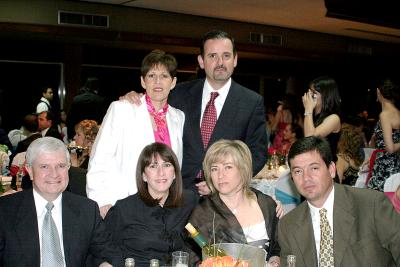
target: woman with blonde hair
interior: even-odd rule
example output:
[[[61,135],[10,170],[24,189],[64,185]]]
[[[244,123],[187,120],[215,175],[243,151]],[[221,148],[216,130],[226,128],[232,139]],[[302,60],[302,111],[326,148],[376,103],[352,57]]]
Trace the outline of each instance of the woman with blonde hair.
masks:
[[[278,221],[275,201],[270,197],[254,189],[250,188],[250,182],[252,178],[252,160],[250,151],[246,144],[238,140],[220,140],[215,143],[208,149],[203,162],[203,168],[207,184],[210,188],[212,193],[201,202],[192,212],[189,222],[209,241],[215,239],[215,243],[239,243],[248,244],[264,248],[268,254],[267,259],[270,259],[270,266],[279,266],[279,254],[280,250],[277,240],[276,229]],[[201,257],[201,251],[193,251],[191,257],[194,262],[199,261]]]
[[[99,130],[99,126],[96,121],[92,120],[84,120],[80,122],[75,126],[75,134],[74,139],[75,143],[75,147],[70,147],[72,148],[71,159],[71,165],[75,167],[79,167],[84,169],[88,169],[89,158],[91,151],[92,146]]]

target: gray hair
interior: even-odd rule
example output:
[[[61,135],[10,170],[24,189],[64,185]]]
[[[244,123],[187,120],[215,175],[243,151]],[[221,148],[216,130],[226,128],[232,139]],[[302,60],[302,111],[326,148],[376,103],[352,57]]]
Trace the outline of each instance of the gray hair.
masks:
[[[64,143],[60,140],[56,138],[52,137],[43,137],[35,140],[30,144],[27,150],[26,157],[26,163],[28,166],[32,166],[33,162],[38,155],[42,152],[49,153],[49,152],[64,151],[66,155],[67,163],[70,164],[70,155]]]

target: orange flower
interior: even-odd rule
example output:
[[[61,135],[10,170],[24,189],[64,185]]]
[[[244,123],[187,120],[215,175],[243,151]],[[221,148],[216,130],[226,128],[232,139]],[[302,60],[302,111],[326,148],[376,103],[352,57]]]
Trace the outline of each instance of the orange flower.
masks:
[[[251,266],[248,262],[240,260],[236,260],[231,256],[225,256],[221,257],[219,256],[217,257],[212,257],[208,258],[199,265],[199,267],[251,267]]]

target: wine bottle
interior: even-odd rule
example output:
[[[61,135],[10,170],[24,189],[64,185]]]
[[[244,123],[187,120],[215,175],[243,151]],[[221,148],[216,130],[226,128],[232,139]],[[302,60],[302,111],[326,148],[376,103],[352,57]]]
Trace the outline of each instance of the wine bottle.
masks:
[[[192,238],[202,249],[205,254],[210,257],[221,256],[226,256],[227,254],[224,250],[216,246],[213,246],[207,243],[205,239],[190,222],[185,227],[186,229],[190,234]]]

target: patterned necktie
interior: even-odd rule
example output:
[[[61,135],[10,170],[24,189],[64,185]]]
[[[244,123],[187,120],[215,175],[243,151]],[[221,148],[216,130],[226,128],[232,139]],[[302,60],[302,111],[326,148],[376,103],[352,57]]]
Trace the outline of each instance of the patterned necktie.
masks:
[[[44,218],[42,229],[42,267],[60,267],[64,266],[63,256],[62,255],[59,237],[55,223],[52,217],[51,212],[54,206],[50,201],[46,206],[47,211]]]
[[[320,212],[320,228],[321,232],[320,249],[320,263],[319,267],[333,267],[334,265],[333,241],[333,239],[331,235],[331,231],[327,218],[326,213],[327,215],[327,211],[325,208],[321,208],[319,212]]]
[[[216,92],[212,92],[211,95],[210,99],[206,106],[205,110],[203,114],[203,118],[201,124],[201,132],[203,143],[204,149],[206,149],[208,145],[210,138],[214,128],[217,121],[217,114],[214,102],[216,98],[219,94]]]

